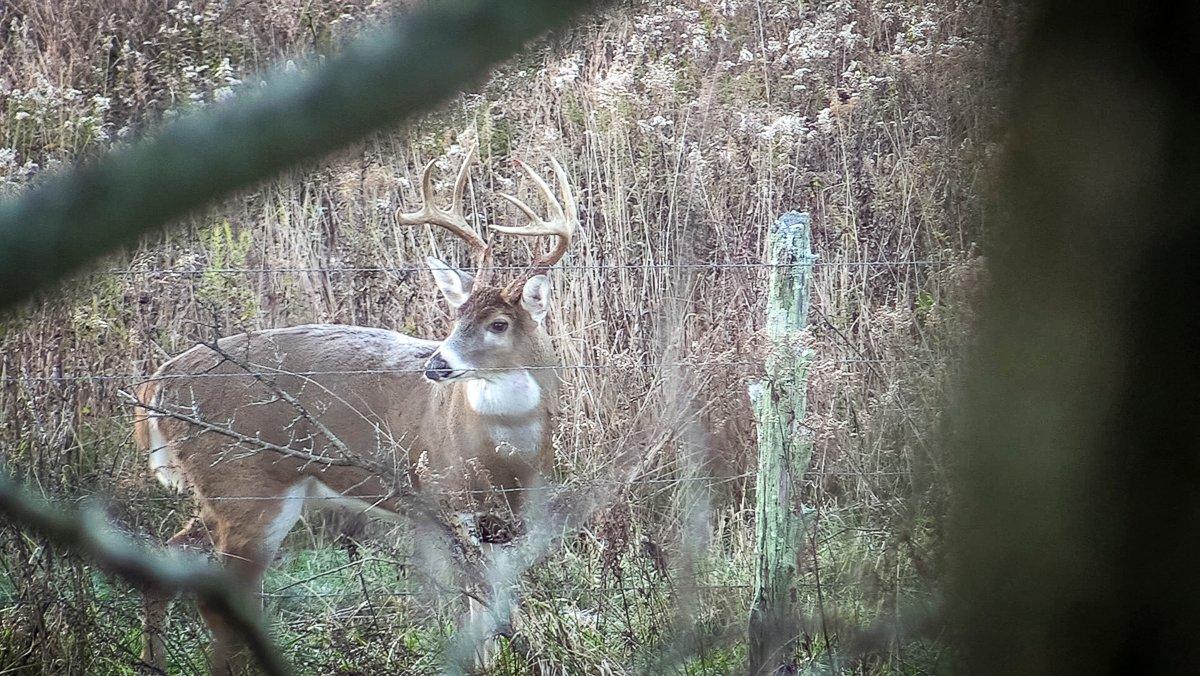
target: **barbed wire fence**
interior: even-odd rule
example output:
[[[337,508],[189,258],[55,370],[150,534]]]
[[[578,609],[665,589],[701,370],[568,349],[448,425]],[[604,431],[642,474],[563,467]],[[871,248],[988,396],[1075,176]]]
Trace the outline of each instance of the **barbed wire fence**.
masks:
[[[168,128],[154,140],[122,150],[96,163],[47,181],[28,196],[0,208],[0,306],[18,302],[90,258],[213,198],[300,160],[318,156],[444,97],[464,78],[480,75],[491,62],[514,51],[522,42],[592,3],[469,2],[442,6],[412,16],[393,34],[350,48],[307,83],[279,82],[252,103],[190,118]],[[185,568],[157,562],[92,516],[101,512],[81,497],[57,496],[47,504],[6,480],[0,484],[0,507],[13,521],[79,553],[139,588],[191,593],[220,608],[243,633],[266,672],[283,674],[290,670],[252,610],[238,604],[222,572],[192,561]],[[530,584],[530,592],[620,594],[627,616],[631,606],[625,595],[663,593],[678,596],[676,606],[687,607],[689,594],[750,590],[750,581],[708,582],[670,578],[658,544],[648,539],[640,542],[639,584],[611,569],[622,566],[618,558],[601,566],[600,585]],[[373,543],[385,556],[365,556],[303,580],[264,590],[265,598],[279,600],[360,598],[371,621],[380,616],[379,599],[420,594],[416,591],[368,589],[360,571],[364,566],[381,563],[393,567],[396,578],[419,567]],[[688,486],[704,490],[753,478],[753,472],[703,473],[704,468],[667,465],[619,480],[590,477],[566,488],[578,495],[591,493],[589,505],[576,511],[576,527],[627,491],[643,488],[657,492]],[[416,267],[135,268],[92,272],[108,277],[191,278],[213,275],[410,275]],[[1,373],[0,388],[137,384],[148,374],[52,370],[48,373]],[[618,265],[565,265],[565,271],[728,271],[769,272],[777,266],[755,261],[705,263],[683,262]],[[555,520],[522,551],[512,551],[505,580],[542,574],[531,567],[569,527]],[[919,260],[816,262],[815,269],[937,270],[958,261]],[[292,591],[333,574],[357,569],[362,593]],[[666,663],[692,653],[699,636],[689,629],[655,660]],[[860,355],[835,359],[841,366],[928,365],[924,360],[867,358]],[[703,364],[706,369],[739,369],[736,380],[759,377],[760,362],[727,360]],[[811,478],[857,475],[903,479],[907,473],[813,468]],[[492,628],[475,631],[470,641],[450,642],[450,672]],[[153,503],[182,503],[178,496],[124,495],[120,500],[127,510]],[[627,368],[603,363],[566,363],[544,368],[582,372]],[[827,608],[821,604],[818,619],[801,619],[806,634],[819,624],[830,649]],[[697,366],[683,359],[639,363],[645,369],[684,370]],[[411,370],[317,372],[292,375],[377,375]],[[185,655],[189,634],[167,643],[170,652]],[[215,500],[265,500],[270,496],[207,496]],[[809,587],[819,595],[831,584],[817,575]],[[910,416],[910,406],[878,409]],[[712,630],[714,637],[735,631],[729,626]],[[819,572],[815,549],[823,539],[813,538],[814,567]],[[474,36],[467,49],[455,37]],[[459,596],[467,593],[451,587],[440,591]],[[103,612],[115,615],[123,611],[110,604]],[[52,497],[57,491],[52,486],[41,489]],[[203,374],[210,378],[242,374]],[[421,580],[436,590],[437,581]]]
[[[719,583],[688,582],[674,579],[632,582],[617,576],[589,585],[551,585],[540,580],[525,583],[525,593],[559,595],[598,594],[609,596],[641,593],[644,603],[654,599],[664,604],[673,594],[712,594],[722,590],[743,596],[753,587],[750,577]],[[380,618],[380,600],[391,598],[420,598],[429,592],[418,589],[382,589],[377,586],[356,591],[330,591],[308,588],[303,580],[261,590],[263,598],[273,603],[324,602],[353,602],[367,605],[354,616]],[[640,476],[627,480],[607,480],[593,476],[582,482],[587,488],[677,491],[680,486],[692,485],[705,492],[724,485],[754,480],[754,471],[720,474],[682,475],[670,469],[665,474]],[[147,380],[148,374],[66,372],[52,375],[0,375],[0,387],[44,386],[74,386],[94,384],[129,386]],[[384,564],[391,566],[396,579],[406,578],[416,562],[410,557],[368,555],[327,572],[317,573],[309,583],[345,572],[348,568]],[[927,369],[943,363],[937,359],[893,359],[846,356],[829,358],[829,362],[845,368],[870,368],[884,364]],[[902,471],[813,468],[806,475],[808,481],[846,477],[903,480],[911,473]],[[706,361],[701,366],[707,370],[735,371],[736,380],[745,381],[761,377],[762,360],[738,360],[734,361]],[[363,376],[419,372],[423,369],[364,369],[316,371],[290,374],[267,370],[266,375],[329,376]],[[125,509],[138,510],[140,505],[161,504],[186,508],[187,500],[173,495],[123,495],[120,500]],[[761,265],[683,264],[655,264],[653,268],[768,270],[776,266]],[[536,367],[563,372],[596,372],[627,367],[621,364],[564,364]],[[696,362],[677,360],[644,363],[644,367],[651,370],[685,369],[698,366]],[[238,496],[207,496],[214,500],[254,501],[279,499],[275,496]],[[799,582],[798,588],[830,594],[830,581],[822,584]],[[244,373],[200,373],[199,378],[250,378],[255,376]],[[879,406],[876,411],[912,416],[912,408],[900,406]],[[174,653],[187,654],[187,638],[171,649]],[[362,545],[369,551],[381,544],[377,537]],[[952,261],[927,262],[924,267],[944,267]],[[312,268],[303,270],[337,273],[337,269]],[[880,268],[891,263],[873,260],[872,265]],[[388,495],[380,494],[365,499],[384,499]],[[71,498],[66,501],[78,503],[82,498]],[[746,316],[745,321],[753,323],[755,318]],[[821,352],[837,353],[832,347]],[[827,544],[819,539],[815,546]],[[821,269],[836,267],[830,263]]]

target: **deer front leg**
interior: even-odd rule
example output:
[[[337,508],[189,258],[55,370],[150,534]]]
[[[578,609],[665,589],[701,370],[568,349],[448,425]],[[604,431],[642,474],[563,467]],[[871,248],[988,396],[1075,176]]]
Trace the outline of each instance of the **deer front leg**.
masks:
[[[215,527],[214,545],[217,553],[238,591],[248,597],[257,598],[263,575],[286,535],[298,520],[304,504],[307,488],[303,481],[280,491],[278,500],[239,503],[235,501],[221,503],[215,508],[210,506]],[[211,673],[223,676],[242,674],[250,669],[252,661],[242,634],[229,621],[223,610],[202,602],[197,605],[212,634],[210,665]]]
[[[166,663],[166,648],[164,634],[169,607],[174,598],[174,594],[156,590],[145,592],[143,603],[143,643],[141,657],[142,664],[158,673],[165,673]],[[212,543],[210,530],[202,518],[197,517],[192,519],[165,543],[166,548],[179,551],[212,552]]]

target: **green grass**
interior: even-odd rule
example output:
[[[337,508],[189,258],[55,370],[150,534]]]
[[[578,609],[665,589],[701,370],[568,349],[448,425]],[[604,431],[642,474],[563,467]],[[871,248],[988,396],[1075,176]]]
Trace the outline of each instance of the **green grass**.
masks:
[[[744,628],[751,597],[751,552],[740,546],[710,549],[695,562],[691,578],[679,570],[678,554],[665,545],[652,554],[647,525],[633,524],[627,542],[636,543],[606,560],[606,549],[588,537],[571,538],[523,576],[518,634],[523,650],[543,666],[567,672],[726,674],[745,668]],[[429,571],[411,557],[413,544],[403,528],[381,529],[366,536],[355,560],[340,546],[317,543],[328,538],[316,527],[296,529],[265,577],[266,610],[276,638],[301,673],[428,673],[440,670],[466,608],[449,578],[431,584]],[[919,640],[904,640],[850,661],[844,655],[845,627],[867,626],[897,610],[927,607],[918,568],[889,533],[842,515],[824,517],[816,537],[820,590],[809,582],[817,578],[809,573],[801,587],[800,606],[809,612],[809,628],[797,643],[797,667],[817,673],[834,662],[843,673],[935,673],[947,659],[944,647]],[[140,595],[86,566],[71,569],[69,560],[61,562],[40,585],[53,607],[85,612],[95,624],[89,632],[56,639],[83,643],[88,673],[132,674],[140,643]],[[202,673],[207,636],[193,603],[181,600],[172,607],[167,635],[171,673]],[[534,674],[528,658],[501,639],[499,657],[490,674]],[[15,613],[22,583],[0,577],[0,614]],[[0,633],[1,649],[22,643],[12,632]],[[75,584],[66,579],[74,569],[85,573]]]

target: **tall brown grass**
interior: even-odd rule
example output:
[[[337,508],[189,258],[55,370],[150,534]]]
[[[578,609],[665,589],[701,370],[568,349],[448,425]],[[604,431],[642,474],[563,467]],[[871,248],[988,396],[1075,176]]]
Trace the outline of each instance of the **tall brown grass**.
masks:
[[[797,643],[797,660],[819,659],[838,646],[838,626],[892,615],[937,589],[947,458],[935,443],[936,425],[969,320],[988,171],[1002,92],[1003,45],[1016,17],[986,2],[696,1],[624,5],[504,66],[489,83],[416,124],[262,185],[68,284],[63,291],[0,322],[0,458],[7,468],[55,497],[105,495],[114,518],[134,532],[169,535],[190,509],[149,482],[116,394],[129,380],[95,375],[145,374],[201,337],[314,321],[384,326],[430,338],[445,334],[449,319],[418,262],[431,253],[465,261],[454,244],[394,224],[392,211],[417,199],[412,181],[430,158],[446,170],[474,142],[482,149],[468,207],[496,221],[516,218],[492,193],[527,189],[509,162],[559,157],[579,187],[583,221],[580,239],[554,279],[557,302],[549,323],[567,368],[557,440],[560,481],[586,485],[640,461],[649,469],[587,532],[567,541],[551,567],[530,572],[528,644],[546,667],[619,672],[646,668],[688,634],[688,668],[719,673],[736,664],[748,593],[755,451],[745,386],[759,374],[764,235],[773,218],[792,208],[812,212],[818,262],[809,342],[816,353],[809,393],[815,454],[803,501],[814,507],[813,608],[821,628]],[[363,0],[228,2],[20,0],[0,5],[0,173],[9,192],[36,180],[39,173],[120,142],[181,107],[210,105],[254,84],[262,67],[325,49],[396,6]],[[87,673],[131,670],[136,620],[133,601],[99,581],[85,565],[5,529],[0,582],[0,668]],[[375,600],[371,618],[321,600],[281,611],[304,669],[325,672],[435,665],[440,649],[409,629],[445,624],[445,616],[399,601]],[[867,671],[929,663],[939,650],[894,641],[854,663]],[[194,668],[195,623],[179,612],[180,669]],[[502,242],[499,264],[524,262],[524,245]],[[684,594],[680,573],[715,593]],[[377,532],[374,546],[386,553],[397,536]],[[326,538],[314,528],[296,537],[297,546]],[[521,672],[529,665],[518,659],[499,668]],[[560,590],[606,588],[604,595]]]

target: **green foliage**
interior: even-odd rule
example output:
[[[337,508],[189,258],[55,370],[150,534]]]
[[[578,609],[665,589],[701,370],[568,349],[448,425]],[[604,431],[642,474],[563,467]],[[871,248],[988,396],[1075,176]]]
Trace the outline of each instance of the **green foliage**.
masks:
[[[503,117],[490,120],[483,128],[487,133],[485,137],[487,141],[486,146],[489,151],[489,155],[499,157],[506,157],[511,154],[513,138],[510,121]]]
[[[257,304],[259,295],[223,270],[243,268],[249,266],[249,257],[253,244],[251,233],[246,230],[235,230],[227,220],[214,224],[201,233],[201,237],[207,241],[206,252],[209,258],[197,292],[198,299],[216,308],[220,308],[221,313],[233,319],[236,325],[240,325],[256,317],[259,311]]]
[[[916,310],[919,316],[923,318],[927,318],[933,310],[936,302],[932,294],[922,290],[917,296],[916,301]]]

